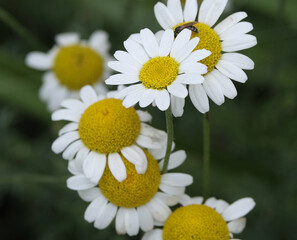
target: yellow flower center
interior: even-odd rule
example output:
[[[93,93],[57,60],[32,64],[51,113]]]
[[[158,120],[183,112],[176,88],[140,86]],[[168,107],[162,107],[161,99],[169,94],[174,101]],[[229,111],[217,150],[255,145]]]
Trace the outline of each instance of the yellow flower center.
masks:
[[[102,77],[103,73],[103,64],[104,60],[99,54],[90,48],[85,46],[76,45],[72,45],[61,48],[56,57],[54,63],[53,70],[61,84],[72,90],[78,90],[86,85],[91,85],[98,81]]]
[[[162,90],[173,83],[176,79],[179,72],[179,63],[174,60],[173,58],[169,57],[156,57],[151,59],[146,63],[145,63],[140,72],[139,77],[140,80],[145,87],[149,89]]]
[[[174,211],[170,216],[165,223],[163,230],[163,240],[223,240],[229,240],[229,232],[228,227],[225,221],[222,216],[213,209],[207,206],[203,205],[188,205],[190,206],[181,207]]]
[[[79,124],[79,134],[82,141],[90,150],[106,154],[120,151],[124,147],[132,145],[137,138],[140,132],[140,127],[141,123],[138,115],[134,107],[126,108],[122,105],[122,100],[114,99],[105,99],[97,102],[88,107],[82,115]]]
[[[207,74],[213,70],[220,59],[221,57],[221,50],[222,52],[221,42],[219,37],[215,31],[212,28],[205,24],[201,23],[196,23],[194,26],[198,29],[199,33],[192,32],[192,38],[197,37],[201,38],[200,39],[199,43],[193,51],[200,49],[205,49],[210,50],[212,54],[208,57],[200,61],[201,63],[206,65],[208,67],[208,71]],[[172,28],[174,29],[179,26],[186,24],[186,22],[174,26],[176,27]]]
[[[144,150],[147,157],[148,165],[145,174],[138,174],[135,169],[135,166],[132,164],[121,155],[123,161],[126,167],[127,173],[127,178],[122,182],[117,181],[114,177],[110,171],[108,167],[106,167],[102,177],[99,182],[99,187],[105,197],[111,202],[117,206],[123,207],[130,208],[141,206],[145,204],[151,200],[158,190],[160,182],[161,175],[159,166],[157,162],[148,151]]]

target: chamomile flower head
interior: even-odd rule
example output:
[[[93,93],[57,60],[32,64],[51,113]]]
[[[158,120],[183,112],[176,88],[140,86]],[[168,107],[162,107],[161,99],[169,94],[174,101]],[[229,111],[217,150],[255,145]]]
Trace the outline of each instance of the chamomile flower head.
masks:
[[[119,61],[112,61],[108,63],[109,67],[119,72],[106,80],[106,83],[111,85],[130,84],[134,84],[119,92],[118,97],[124,99],[122,104],[126,107],[130,107],[139,102],[140,107],[146,107],[153,103],[162,111],[167,110],[170,105],[170,96],[182,98],[183,100],[188,94],[185,84],[201,84],[204,80],[202,75],[208,71],[205,65],[197,62],[209,56],[212,52],[205,50],[199,50],[192,52],[199,42],[199,38],[195,38],[191,39],[191,31],[186,29],[179,34],[175,40],[174,35],[174,31],[171,29],[165,31],[160,39],[148,29],[144,29],[140,31],[139,42],[130,38],[123,43],[127,51],[117,51],[113,56]]]
[[[29,53],[26,57],[26,64],[34,69],[47,71],[43,76],[43,83],[40,89],[40,98],[47,103],[48,109],[51,111],[58,109],[62,101],[67,98],[79,98],[79,90],[86,85],[91,85],[100,93],[105,94],[107,91],[103,81],[105,79],[110,75],[110,71],[107,66],[107,62],[110,58],[108,51],[110,47],[107,34],[103,31],[95,31],[90,37],[89,41],[81,40],[79,34],[75,33],[63,33],[56,36],[56,43],[48,53],[36,52]]]
[[[69,162],[69,170],[74,175],[67,180],[67,187],[73,190],[77,190],[81,198],[90,203],[85,212],[84,219],[89,222],[94,222],[94,226],[99,229],[104,229],[115,219],[115,227],[118,234],[127,234],[131,236],[137,235],[140,229],[146,232],[152,230],[156,222],[164,222],[172,212],[169,207],[178,203],[179,196],[183,194],[186,186],[190,185],[193,181],[192,176],[182,173],[171,173],[161,174],[161,170],[163,163],[163,159],[159,164],[153,155],[148,150],[143,150],[147,158],[147,171],[143,174],[138,174],[134,165],[121,154],[121,158],[127,170],[127,178],[122,182],[118,182],[114,177],[109,167],[105,168],[103,175],[99,182],[95,183],[90,181],[85,175],[82,170],[83,167],[73,160]],[[169,170],[177,167],[183,163],[186,157],[185,152],[181,150],[171,154],[170,159]],[[102,171],[99,169],[94,167],[94,171]],[[134,158],[138,158],[135,154]]]
[[[202,84],[189,85],[189,95],[193,104],[200,112],[204,113],[209,111],[209,104],[208,97],[218,105],[224,104],[225,97],[232,99],[237,96],[237,91],[232,80],[242,83],[246,82],[248,78],[246,74],[243,70],[250,70],[254,68],[254,62],[246,56],[236,52],[241,50],[253,47],[257,44],[256,38],[248,33],[253,29],[253,25],[248,22],[240,22],[248,15],[244,12],[238,12],[231,15],[214,27],[217,21],[226,7],[228,0],[204,0],[201,5],[198,13],[198,5],[197,0],[186,0],[183,10],[180,0],[168,0],[167,6],[160,2],[155,5],[155,15],[160,25],[165,29],[173,29],[177,35],[181,29],[187,28],[192,31],[192,38],[197,37],[201,39],[194,49],[206,49],[212,52],[210,56],[200,61],[207,66],[207,72],[204,76],[205,80]],[[184,103],[180,99],[181,111]],[[196,21],[197,13],[199,18]]]
[[[63,158],[70,160],[74,159],[82,164],[84,174],[92,182],[97,183],[102,176],[108,161],[108,166],[115,179],[122,181],[126,179],[127,175],[123,157],[135,165],[136,171],[140,174],[145,173],[147,168],[147,157],[142,148],[148,149],[152,149],[157,152],[161,149],[166,142],[167,134],[160,130],[155,129],[146,123],[151,120],[151,115],[146,112],[140,111],[136,111],[134,107],[126,108],[122,105],[122,100],[113,98],[114,92],[109,93],[107,98],[101,95],[99,97],[91,86],[86,86],[81,89],[80,94],[81,100],[75,99],[66,99],[61,104],[63,108],[56,111],[52,114],[53,121],[62,120],[71,121],[60,130],[59,137],[52,143],[52,150],[56,153],[63,153]]]
[[[197,197],[191,198],[186,195],[182,195],[179,200],[183,206],[175,210],[162,225],[163,225],[163,229],[155,229],[145,234],[142,240],[185,240],[189,239],[196,240],[204,240],[208,239],[215,240],[228,240],[230,239],[237,240],[233,238],[233,234],[241,233],[244,229],[246,224],[246,219],[244,216],[254,208],[255,204],[254,200],[251,198],[243,198],[238,200],[230,205],[225,200],[218,200],[212,197],[208,199],[203,203],[203,197]]]

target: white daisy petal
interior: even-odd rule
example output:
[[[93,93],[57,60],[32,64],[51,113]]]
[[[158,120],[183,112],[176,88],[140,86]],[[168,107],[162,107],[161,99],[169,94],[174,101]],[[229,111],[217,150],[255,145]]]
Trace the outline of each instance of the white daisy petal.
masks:
[[[52,115],[52,120],[55,121],[63,120],[70,121],[79,122],[80,118],[80,114],[79,114],[67,109],[62,109],[55,111]]]
[[[236,220],[235,220],[228,223],[228,227],[229,231],[235,234],[237,234],[241,233],[244,229],[246,225],[246,218],[241,218]]]
[[[94,227],[95,227],[101,230],[101,229],[105,229],[106,227],[110,225],[110,224],[114,218],[117,212],[117,208],[114,204],[110,203],[108,203],[101,212],[100,216],[98,213],[96,219],[94,223]]]
[[[197,0],[186,0],[184,10],[184,21],[186,22],[190,22],[195,21],[198,11],[198,5]]]
[[[142,41],[139,33],[134,33],[136,34],[131,34],[128,39],[130,39],[137,42],[137,43],[142,44]]]
[[[217,63],[216,67],[219,71],[228,77],[234,80],[239,82],[244,83],[248,80],[248,78],[246,74],[243,70],[232,63],[222,60],[221,60]]]
[[[167,110],[170,105],[170,97],[167,91],[166,90],[162,90],[157,92],[156,100],[156,104],[158,108],[162,111],[163,111]]]
[[[142,149],[135,145],[131,145],[133,146],[126,147],[121,150],[121,152],[126,159],[130,162],[135,165],[137,173],[139,174],[143,174],[146,172],[147,166],[147,159],[145,154]]]
[[[218,105],[219,105],[223,104],[225,100],[224,97],[220,84],[218,83],[216,79],[212,74],[213,73],[209,73],[203,84],[205,91],[210,98]]]
[[[177,196],[173,196],[162,192],[157,192],[155,196],[157,198],[161,201],[165,203],[165,204],[169,206],[173,206],[177,204],[179,199],[178,198]]]
[[[253,25],[251,23],[247,22],[242,22],[238,23],[234,26],[225,31],[221,34],[220,35],[220,40],[224,40],[231,39],[235,38],[240,35],[245,34],[253,30]]]
[[[116,51],[114,55],[115,58],[119,61],[123,63],[124,63],[128,64],[132,66],[136,69],[141,69],[142,65],[133,57],[127,52],[123,51]]]
[[[106,156],[105,154],[101,154],[94,152],[90,152],[87,156],[83,163],[83,170],[86,177],[90,179],[91,182],[98,183],[102,176],[105,169],[106,163]]]
[[[181,52],[182,52],[186,45],[189,41],[191,37],[191,31],[187,29],[185,29],[181,31],[176,38],[172,46],[171,52],[170,53],[170,57],[174,58],[178,57]]]
[[[254,68],[255,64],[254,64],[253,60],[252,60],[248,57],[242,54],[238,53],[224,53],[223,55],[222,53],[221,60],[222,60],[233,63],[235,65],[242,69],[249,70],[255,69]]]
[[[232,204],[224,211],[222,215],[223,217],[226,221],[231,221],[240,218],[244,216],[249,212],[255,207],[255,203],[253,199],[251,198],[243,198],[239,200],[238,200]]]
[[[126,168],[122,160],[120,155],[117,153],[112,153],[108,155],[108,165],[111,172],[114,177],[120,182],[124,181],[125,180],[127,176],[126,172]]]
[[[175,56],[175,60],[180,63],[190,55],[197,45],[200,39],[197,37],[196,37],[192,39],[184,46],[183,51],[180,51],[178,55],[177,53]]]
[[[159,45],[160,45],[160,43],[165,31],[163,30],[159,30],[159,31],[155,33],[155,36]]]
[[[205,201],[204,205],[208,206],[209,207],[214,209],[216,206],[217,202],[216,198],[212,197],[210,198],[209,198]]]
[[[122,104],[127,108],[134,106],[137,102],[138,103],[143,95],[147,90],[146,88],[141,85],[140,85],[138,89],[138,91],[133,94],[129,94],[129,95],[124,98],[126,99],[124,99]]]
[[[130,39],[129,39],[125,41],[124,44],[125,49],[141,64],[142,64],[146,63],[149,59],[149,58],[143,47],[138,43]]]
[[[211,27],[215,24],[223,12],[225,8],[228,1],[229,0],[204,0],[201,5],[199,12],[198,21],[202,23],[204,23],[210,26]]]
[[[158,2],[154,7],[154,12],[157,20],[160,25],[163,29],[170,29],[174,27],[177,23],[174,19],[174,18],[171,13],[163,3]]]
[[[161,180],[162,184],[167,184],[165,185],[181,187],[187,186],[193,183],[193,178],[191,175],[180,173],[166,173],[161,176]]]
[[[77,176],[73,176],[67,179],[67,186],[69,189],[76,190],[85,190],[93,187],[97,185],[96,183],[93,183],[88,180],[84,175],[75,175]]]
[[[146,206],[144,205],[142,206],[137,207],[137,211],[139,218],[139,224],[142,231],[146,232],[152,230],[154,226],[154,221],[152,216],[150,212]]]
[[[203,200],[203,197],[194,197],[190,200],[192,200],[192,204],[198,204],[198,205],[202,204]]]
[[[142,239],[143,240],[163,240],[163,230],[159,229],[155,229],[152,231],[148,231],[150,232],[145,233]]]
[[[91,86],[87,85],[88,86],[84,86],[80,91],[80,97],[84,103],[88,106],[89,106],[94,103],[97,102],[98,98],[97,100],[97,95],[95,91]]]
[[[147,107],[148,106],[155,100],[157,95],[157,91],[153,89],[149,89],[147,90],[143,93],[139,102],[139,106],[143,108]]]
[[[171,50],[173,42],[174,42],[174,31],[170,29],[169,29],[165,31],[161,39],[159,49],[159,56],[162,57],[162,56],[164,57],[168,56]]]
[[[69,123],[65,125],[59,132],[59,136],[65,133],[72,131],[77,130],[79,125],[77,124],[79,123]]]
[[[170,93],[175,96],[180,98],[184,98],[188,95],[188,91],[186,87],[182,84],[181,84],[176,81],[174,82],[170,85],[167,88]]]
[[[137,110],[137,113],[139,117],[141,122],[150,122],[152,120],[152,116],[150,115],[151,114],[145,111]]]
[[[119,234],[126,234],[125,219],[126,208],[124,208],[120,207],[116,215],[115,226],[116,228],[116,232]]]
[[[52,60],[47,54],[40,52],[29,52],[31,53],[27,54],[25,61],[26,65],[27,65],[35,69],[40,70],[47,70],[52,68]]]
[[[128,235],[130,236],[134,236],[138,234],[139,230],[139,219],[138,214],[135,208],[127,208],[125,212],[125,227]]]
[[[172,95],[171,96],[171,103],[172,113],[174,117],[181,117],[183,115],[184,111],[185,102],[185,98],[179,98]]]
[[[87,202],[91,202],[97,198],[102,195],[99,189],[100,188],[95,187],[95,188],[88,189],[86,190],[82,190],[78,191],[79,196],[85,201]]]
[[[69,132],[64,134],[60,136],[53,142],[52,147],[52,151],[57,154],[61,153],[69,144],[79,139],[80,137],[78,132],[76,131],[72,132]]]
[[[199,85],[190,85],[189,88],[189,95],[192,102],[196,109],[202,113],[205,113],[209,111],[209,103],[207,95],[202,85],[198,84]]]
[[[152,58],[157,57],[159,52],[159,45],[154,34],[153,35],[152,31],[147,28],[146,29],[142,29],[140,32],[140,34],[144,48],[149,56]]]
[[[171,213],[171,211],[169,207],[164,203],[157,198],[152,198],[150,202],[148,202],[146,206],[147,206],[152,215],[155,220],[162,222],[166,221],[166,220],[169,216]]]
[[[137,92],[144,87],[142,85],[140,82],[140,84],[136,84],[125,88],[124,89],[119,91],[114,97],[120,99],[121,99],[130,94],[133,94]]]
[[[62,46],[73,45],[79,42],[80,38],[79,34],[75,33],[62,33],[57,35],[56,34],[55,40],[58,44],[58,45]]]
[[[104,210],[107,204],[107,200],[108,201],[103,195],[101,195],[90,203],[86,210],[84,214],[84,217],[87,222],[92,222],[96,220],[97,216],[101,214]]]
[[[168,0],[167,5],[167,6],[169,10],[173,16],[176,23],[184,22],[183,21],[183,13],[180,0]]]
[[[89,43],[90,45],[100,53],[104,55],[107,53],[110,48],[110,45],[108,39],[108,35],[106,32],[102,31],[98,30],[100,31],[96,31],[90,36]]]
[[[199,74],[198,77],[203,77],[200,75],[207,73],[207,66],[201,63],[192,61],[194,62],[189,63],[191,62],[185,63],[181,63],[179,70],[181,74],[182,73]],[[183,75],[178,75],[181,76]]]
[[[219,35],[230,28],[235,25],[243,19],[247,17],[247,13],[243,12],[238,12],[229,16],[218,24],[214,29],[215,32]]]
[[[154,141],[153,139],[147,136],[142,135],[140,134],[136,140],[136,143],[142,147],[144,148],[153,149],[159,149],[160,147],[159,143]]]
[[[190,197],[186,194],[182,194],[184,195],[179,196],[179,203],[183,206],[187,206],[193,204],[192,201],[191,197]]]
[[[214,69],[213,71],[213,75],[217,80],[221,87],[221,89],[224,95],[230,99],[234,99],[237,95],[237,91],[233,83],[230,79],[220,72]]]
[[[139,74],[139,70],[141,69],[137,69],[137,66],[134,66],[128,63],[126,63],[118,61],[111,61],[107,63],[108,67],[109,67],[114,70],[118,72],[120,72],[128,75],[137,76]]]
[[[222,214],[229,205],[226,201],[219,199],[221,200],[217,200],[216,209],[217,212],[221,214]]]
[[[179,83],[184,84],[189,84],[193,85],[200,84],[204,82],[204,77],[202,76],[198,73],[185,73],[187,74],[182,74],[178,76],[176,81]]]
[[[140,134],[147,137],[151,138],[155,143],[160,144],[164,144],[167,139],[167,133],[164,131],[156,129],[145,123],[141,123],[141,130]]]
[[[197,50],[193,52],[184,60],[182,64],[184,64],[196,62],[200,61],[206,58],[212,54],[211,51],[204,49],[200,50]]]
[[[81,140],[78,140],[74,142],[69,145],[64,151],[62,155],[63,158],[67,160],[73,160],[78,151],[84,146],[84,145]]]
[[[74,112],[78,112],[76,113],[81,114],[86,110],[87,106],[83,103],[80,101],[76,99],[66,99],[61,102],[61,106],[66,108]]]
[[[70,173],[74,175],[78,175],[81,174],[80,168],[79,170],[76,166],[76,162],[75,160],[71,160],[69,161],[68,162],[68,168],[67,168]]]
[[[186,159],[186,154],[184,150],[180,150],[171,154],[169,159],[168,168],[166,169],[170,170],[174,169],[178,167],[183,164],[183,163]],[[162,160],[159,164],[161,169],[163,168],[164,160]]]
[[[111,76],[106,80],[105,79],[105,83],[109,85],[115,85],[126,84],[130,84],[139,82],[139,80],[138,76],[134,75],[120,74],[116,74]]]
[[[168,194],[175,195],[180,195],[184,193],[185,189],[185,187],[178,187],[170,186],[166,184],[162,184],[162,182],[159,186],[160,189],[164,192]]]
[[[250,48],[256,45],[257,44],[257,40],[255,36],[247,34],[243,34],[245,35],[241,35],[233,39],[229,39],[222,42],[222,51],[227,52],[233,52],[242,50]]]

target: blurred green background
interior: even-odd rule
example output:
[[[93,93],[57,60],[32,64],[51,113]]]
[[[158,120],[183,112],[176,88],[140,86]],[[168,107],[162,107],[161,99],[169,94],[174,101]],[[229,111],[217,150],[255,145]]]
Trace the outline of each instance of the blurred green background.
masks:
[[[115,235],[114,224],[102,231],[97,230],[82,218],[88,204],[79,199],[77,193],[66,188],[65,180],[71,175],[67,172],[67,162],[50,151],[51,144],[56,137],[62,123],[52,123],[44,105],[38,98],[38,90],[41,84],[41,73],[27,68],[24,64],[24,58],[27,53],[34,50],[48,50],[53,44],[54,36],[58,33],[68,31],[78,31],[86,39],[95,29],[103,29],[109,33],[112,46],[111,53],[123,47],[122,42],[130,35],[147,26],[155,31],[160,30],[153,13],[153,6],[158,0],[53,0],[49,1],[31,0],[0,0],[0,7],[10,13],[20,22],[41,42],[40,46],[19,36],[0,19],[0,239],[7,240],[23,239],[39,240],[80,239],[140,239],[141,235],[134,238]],[[258,37],[258,45],[252,49],[242,52],[255,60],[256,70],[248,72],[249,80],[246,84],[236,84],[239,93],[235,100],[228,100],[221,107],[211,104],[210,118],[211,122],[211,195],[232,202],[239,198],[247,196],[253,197],[257,203],[256,207],[248,216],[247,229],[237,237],[247,240],[296,240],[297,230],[297,69],[297,0],[233,0],[230,11],[246,10],[250,16],[246,19],[254,24],[253,34]],[[189,158],[179,170],[193,174],[195,183],[187,189],[192,196],[202,195],[202,117],[188,101],[183,118],[175,119],[175,139],[178,149],[186,149]],[[149,109],[154,117],[153,126],[165,129],[164,114],[154,109]]]

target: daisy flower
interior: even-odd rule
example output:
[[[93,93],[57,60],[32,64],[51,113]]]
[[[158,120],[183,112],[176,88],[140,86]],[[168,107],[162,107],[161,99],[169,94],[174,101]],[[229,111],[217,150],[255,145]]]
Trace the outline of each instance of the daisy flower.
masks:
[[[114,61],[108,62],[108,66],[121,73],[112,76],[106,80],[106,83],[111,85],[130,84],[134,84],[119,92],[118,97],[124,99],[122,104],[126,107],[130,107],[139,102],[140,107],[146,107],[152,103],[156,105],[161,111],[167,110],[170,105],[170,95],[176,97],[183,99],[188,95],[186,84],[201,84],[204,80],[202,74],[207,72],[206,66],[197,62],[209,56],[212,52],[205,50],[199,50],[192,52],[199,42],[199,38],[195,38],[191,39],[191,31],[187,30],[182,31],[174,40],[174,30],[166,30],[159,41],[157,37],[148,29],[143,29],[140,33],[140,43],[130,38],[123,43],[127,51],[117,51],[113,56],[119,61]]]
[[[84,217],[87,222],[94,222],[94,227],[101,229],[105,228],[115,219],[115,227],[118,234],[127,234],[131,236],[137,235],[140,229],[146,232],[153,229],[155,222],[162,222],[166,220],[171,213],[170,207],[178,203],[178,197],[184,193],[186,186],[190,185],[193,181],[192,176],[182,173],[171,173],[161,174],[161,170],[163,163],[163,159],[158,165],[157,161],[148,151],[144,150],[148,161],[147,170],[144,174],[138,174],[133,164],[129,161],[121,154],[121,158],[127,169],[127,178],[122,183],[116,180],[108,167],[106,168],[100,181],[96,183],[91,182],[80,169],[73,161],[69,161],[69,170],[74,175],[67,180],[67,187],[73,190],[77,190],[81,198],[90,203],[85,212]],[[170,159],[169,169],[173,169],[181,165],[184,161],[186,157],[185,152],[181,150],[171,154]],[[135,158],[134,161],[139,161]]]
[[[246,224],[246,219],[244,216],[254,208],[255,204],[254,200],[251,198],[243,198],[229,205],[225,200],[218,200],[212,197],[208,199],[203,204],[203,197],[198,197],[190,198],[188,195],[184,195],[180,197],[180,201],[183,206],[175,210],[162,225],[163,225],[163,229],[155,229],[145,234],[142,240],[175,240],[188,239],[199,240],[203,239],[220,240],[228,240],[230,239],[237,240],[233,238],[233,234],[241,233],[244,229]]]
[[[195,49],[206,49],[212,52],[210,56],[200,61],[207,66],[207,72],[204,76],[205,80],[202,84],[189,85],[189,95],[193,104],[200,112],[204,113],[209,111],[209,104],[208,97],[218,105],[224,104],[225,97],[232,99],[237,96],[237,91],[232,80],[242,83],[246,82],[248,78],[246,74],[243,70],[252,70],[254,67],[254,62],[246,56],[236,52],[241,50],[253,47],[257,44],[256,37],[248,34],[253,28],[252,24],[248,22],[240,22],[248,15],[244,12],[238,12],[231,15],[214,27],[225,8],[228,0],[204,0],[201,4],[197,20],[198,7],[197,0],[186,0],[184,9],[182,9],[180,0],[168,0],[167,6],[160,2],[156,4],[154,9],[156,18],[163,29],[174,29],[176,34],[183,28],[188,28],[192,30],[192,37],[199,37],[200,40]],[[184,106],[181,98],[181,108]]]
[[[81,40],[79,34],[75,33],[64,33],[60,34],[55,37],[56,43],[48,53],[36,52],[32,52],[27,55],[25,60],[27,65],[38,70],[43,70],[47,71],[43,76],[43,82],[39,94],[41,99],[47,103],[47,106],[50,111],[55,111],[63,100],[70,97],[75,98],[79,98],[79,90],[86,85],[92,85],[96,90],[98,92],[103,94],[107,92],[103,79],[106,79],[110,75],[110,71],[106,64],[110,57],[108,53],[110,46],[107,33],[103,31],[97,31],[93,33],[88,41]]]
[[[92,182],[97,183],[100,179],[108,162],[108,166],[113,175],[118,181],[122,181],[126,179],[126,168],[121,156],[123,156],[129,161],[134,164],[138,173],[143,174],[147,168],[147,158],[142,148],[157,150],[166,144],[167,134],[148,125],[145,123],[152,120],[151,115],[146,112],[140,111],[136,111],[134,107],[126,108],[122,105],[122,100],[113,98],[114,92],[107,97],[97,95],[93,88],[89,86],[86,86],[81,89],[80,94],[81,100],[73,99],[66,99],[61,104],[63,108],[56,111],[52,114],[52,121],[62,120],[71,121],[60,130],[59,137],[52,143],[52,150],[56,153],[63,153],[63,158],[70,160],[76,159],[76,161],[82,162],[83,172]]]

